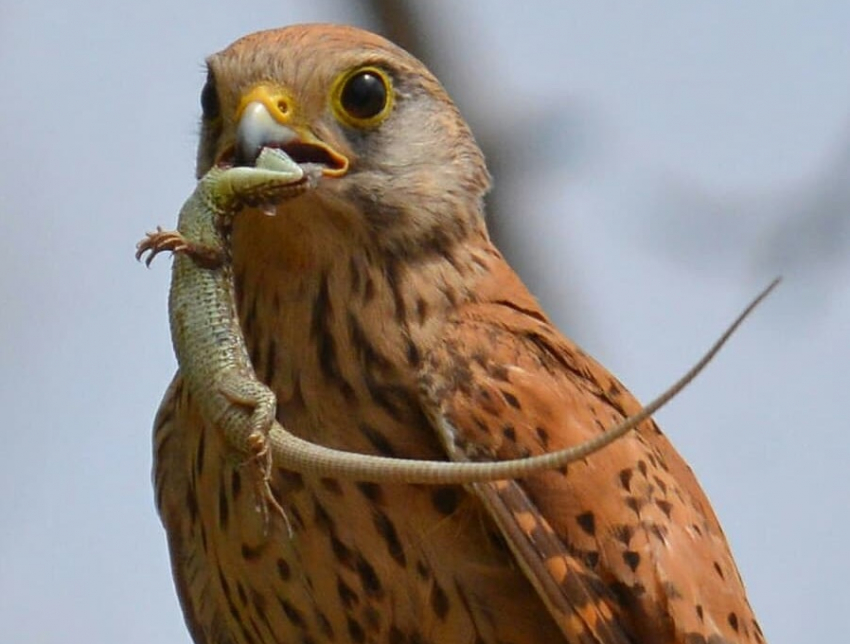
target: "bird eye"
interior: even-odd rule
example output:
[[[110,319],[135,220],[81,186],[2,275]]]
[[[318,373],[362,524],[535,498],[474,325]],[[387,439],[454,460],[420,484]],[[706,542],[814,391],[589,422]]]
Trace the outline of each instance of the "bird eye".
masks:
[[[354,127],[363,128],[374,127],[384,120],[389,113],[392,106],[392,100],[391,83],[386,73],[379,69],[372,67],[364,67],[343,76],[337,84],[333,99],[334,107],[338,117],[347,124]]]
[[[352,117],[359,119],[369,119],[379,114],[385,107],[387,100],[387,89],[381,77],[369,71],[363,71],[354,75],[344,84],[340,98],[341,107]]]
[[[200,100],[204,120],[212,120],[217,118],[220,114],[220,105],[214,77],[208,71],[207,79],[201,93]]]

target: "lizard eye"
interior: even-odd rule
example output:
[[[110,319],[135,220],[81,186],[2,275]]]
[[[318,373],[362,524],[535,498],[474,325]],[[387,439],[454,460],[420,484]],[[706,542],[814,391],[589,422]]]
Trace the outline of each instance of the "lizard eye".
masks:
[[[212,73],[208,72],[207,79],[201,93],[200,100],[204,120],[213,120],[219,117],[220,113],[220,104],[217,92],[215,80]]]
[[[392,85],[388,75],[382,70],[375,67],[368,66],[356,69],[341,76],[335,84],[332,96],[332,104],[337,117],[347,125],[361,129],[374,127],[381,123],[390,113],[393,103]]]

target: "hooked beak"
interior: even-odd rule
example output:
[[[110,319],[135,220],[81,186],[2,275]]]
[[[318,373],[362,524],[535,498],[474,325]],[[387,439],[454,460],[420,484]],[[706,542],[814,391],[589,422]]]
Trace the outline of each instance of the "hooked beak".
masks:
[[[320,140],[307,129],[293,124],[293,110],[292,101],[282,93],[265,86],[255,88],[244,97],[237,112],[236,140],[231,152],[233,165],[254,165],[263,148],[279,148],[298,164],[313,164],[320,167],[322,176],[339,177],[347,173],[349,165],[347,158]]]

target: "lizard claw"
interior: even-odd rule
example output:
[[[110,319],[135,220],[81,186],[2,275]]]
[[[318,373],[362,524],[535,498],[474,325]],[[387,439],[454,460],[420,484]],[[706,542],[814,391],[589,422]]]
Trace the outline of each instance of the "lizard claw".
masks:
[[[145,260],[145,264],[149,267],[152,261],[157,254],[163,251],[170,251],[173,253],[185,251],[189,248],[189,243],[183,235],[177,231],[167,231],[157,226],[156,232],[147,232],[145,238],[138,242],[135,256],[137,260],[141,260],[144,253],[149,252],[149,256]]]
[[[272,466],[272,454],[266,437],[261,432],[256,432],[249,436],[249,448],[251,455],[244,465],[257,465],[257,470],[255,474],[255,491],[257,511],[262,514],[267,535],[270,518],[269,513],[269,506],[284,519],[289,538],[294,537],[294,531],[285,511],[274,495],[270,485]]]

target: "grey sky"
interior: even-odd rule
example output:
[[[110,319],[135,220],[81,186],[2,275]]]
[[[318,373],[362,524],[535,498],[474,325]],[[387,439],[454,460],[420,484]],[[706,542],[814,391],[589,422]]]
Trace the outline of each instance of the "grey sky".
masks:
[[[510,131],[517,146],[550,131],[523,116],[575,110],[584,124],[582,163],[561,164],[557,137],[539,154],[519,151],[528,168],[510,185],[508,230],[534,289],[557,318],[578,323],[565,331],[579,340],[644,400],[653,396],[684,371],[741,308],[778,271],[787,279],[703,376],[660,416],[660,423],[697,472],[720,517],[769,642],[839,641],[850,605],[850,564],[846,544],[850,491],[845,470],[850,450],[844,402],[850,377],[850,247],[840,238],[837,259],[815,266],[818,249],[791,246],[793,258],[761,262],[769,231],[807,209],[806,193],[845,150],[850,132],[850,5],[841,2],[705,3],[589,3],[438,0],[427,5],[442,66],[451,68],[451,88],[465,109],[490,113],[489,124]],[[134,244],[147,229],[172,223],[191,188],[203,57],[253,30],[304,21],[363,22],[356,2],[139,2],[7,0],[0,5],[0,307],[0,398],[3,465],[0,474],[0,642],[28,644],[71,642],[189,642],[172,586],[163,531],[154,510],[150,478],[152,417],[175,366],[166,320],[167,261],[146,270],[132,259]]]

